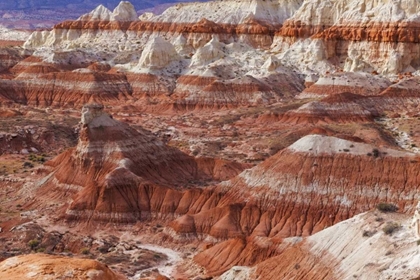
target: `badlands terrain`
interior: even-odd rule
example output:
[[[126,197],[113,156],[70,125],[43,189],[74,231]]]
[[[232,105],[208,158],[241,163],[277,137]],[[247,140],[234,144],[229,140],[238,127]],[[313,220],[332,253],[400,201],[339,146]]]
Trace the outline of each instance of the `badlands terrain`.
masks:
[[[50,30],[30,32],[0,29],[0,256],[0,279],[418,279],[420,275],[419,195],[420,187],[420,3],[416,0],[228,0],[175,4],[161,13],[141,12],[129,2],[99,5],[90,12],[58,23]]]

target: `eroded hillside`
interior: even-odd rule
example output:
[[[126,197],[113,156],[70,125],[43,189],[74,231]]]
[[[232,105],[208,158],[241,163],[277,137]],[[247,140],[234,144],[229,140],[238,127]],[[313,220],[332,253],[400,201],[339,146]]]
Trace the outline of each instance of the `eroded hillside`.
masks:
[[[415,231],[407,225],[418,201],[420,132],[419,41],[420,5],[414,0],[387,1],[230,0],[173,5],[160,14],[146,13],[139,15],[131,3],[123,1],[112,10],[102,5],[75,20],[62,21],[51,30],[33,32],[23,45],[11,46],[9,34],[0,50],[0,218],[1,258],[37,252],[73,257],[75,266],[81,257],[89,257],[110,266],[112,271],[97,262],[90,263],[81,273],[85,277],[103,275],[133,279],[190,279],[194,277],[218,277],[222,279],[277,279],[336,279],[364,277],[403,279],[403,266],[409,267],[409,276],[415,278],[419,266],[402,257],[406,253],[416,260],[418,253],[410,247],[416,239]],[[34,264],[32,255],[4,260],[4,275],[23,273]],[[65,275],[60,265],[62,258],[45,257],[37,267],[52,266],[57,275]],[[398,221],[398,233],[392,237],[380,232],[386,223]],[[390,203],[399,214],[372,212],[380,203]],[[369,259],[359,260],[355,252],[366,252],[370,245]],[[382,247],[399,248],[384,257]],[[14,263],[23,264],[22,269],[12,267]]]

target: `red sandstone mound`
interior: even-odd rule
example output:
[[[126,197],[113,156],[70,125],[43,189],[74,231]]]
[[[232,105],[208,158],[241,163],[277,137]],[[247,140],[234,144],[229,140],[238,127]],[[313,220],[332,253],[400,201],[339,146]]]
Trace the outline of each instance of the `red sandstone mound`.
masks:
[[[81,220],[94,220],[104,222],[135,222],[143,217],[149,217],[152,213],[183,214],[194,205],[195,197],[202,195],[205,200],[204,190],[199,189],[188,191],[184,189],[210,181],[231,178],[243,170],[243,165],[210,159],[202,159],[198,161],[176,149],[167,146],[149,132],[145,130],[138,131],[125,124],[116,121],[108,114],[102,111],[103,105],[85,105],[83,110],[82,121],[83,125],[77,147],[65,152],[46,164],[53,168],[53,172],[42,183],[40,195],[59,200],[68,199],[72,201],[66,213],[68,219]]]
[[[286,74],[276,74],[263,79],[246,76],[241,78],[229,79],[224,79],[215,77],[183,76],[178,79],[175,90],[171,96],[173,100],[175,108],[179,109],[214,108],[229,108],[248,105],[269,104],[290,99],[299,93],[303,88],[299,81],[298,77]],[[289,82],[294,79],[296,83]]]
[[[175,86],[175,81],[166,82],[156,75],[150,74],[142,74],[126,73],[127,80],[132,88],[132,94],[134,98],[138,99],[137,103],[142,103],[146,105],[141,109],[146,110],[150,110],[150,107],[156,106],[160,110],[166,110],[172,107],[172,101],[170,97],[172,93]],[[114,69],[111,69],[111,73]]]
[[[80,106],[85,103],[90,102],[104,102],[108,103],[126,101],[130,99],[131,94],[131,90],[130,86],[127,82],[125,76],[120,74],[110,74],[99,72],[73,72],[69,73],[52,73],[39,76],[34,80],[30,80],[26,81],[26,96],[29,104],[44,105],[52,105],[67,106],[76,105]],[[44,82],[40,84],[40,81]]]
[[[23,104],[26,102],[26,98],[24,94],[21,89],[24,87],[22,85],[11,80],[3,80],[0,85],[0,105],[11,106],[15,105],[15,103],[19,103]]]
[[[22,70],[16,78],[18,80],[23,80],[28,79],[35,78],[40,75],[49,73],[60,72],[60,70],[55,67],[51,65],[39,64],[35,64],[33,65],[29,65],[23,69]]]
[[[2,96],[6,99],[19,103],[28,105],[45,106],[58,106],[62,107],[79,106],[88,102],[105,102],[108,104],[130,100],[132,94],[132,90],[124,75],[120,74],[110,74],[102,72],[82,71],[60,72],[51,66],[33,65],[25,70],[14,80],[9,80],[3,81],[0,85],[0,101]]]
[[[130,101],[136,101],[136,105],[144,105],[142,110],[166,110],[170,109],[185,110],[209,108],[211,109],[230,108],[253,105],[270,104],[285,100],[290,100],[302,90],[303,86],[299,78],[290,74],[272,74],[266,77],[260,78],[249,76],[225,79],[217,77],[206,77],[186,75],[175,77],[145,73],[123,73],[105,63],[96,63],[73,70],[60,63],[47,63],[36,57],[29,57],[11,69],[14,76],[2,80],[0,87],[0,99],[1,103],[13,102],[27,105],[46,106],[75,106],[79,107],[88,102],[97,102],[107,104],[113,104]]]
[[[420,77],[408,77],[390,86],[379,94],[378,96],[372,96],[366,99],[367,104],[370,104],[370,107],[375,108],[376,111],[381,112],[387,111],[395,114],[399,114],[402,112],[407,112],[411,114],[416,114],[418,111],[418,104],[420,104],[420,90],[418,86],[420,81]]]
[[[8,70],[24,59],[27,56],[22,53],[22,52],[20,48],[14,47],[0,47],[0,72],[3,72]]]
[[[297,97],[300,98],[320,98],[342,93],[347,92],[363,96],[371,96],[380,94],[384,90],[392,84],[387,78],[362,72],[344,72],[342,73],[328,74],[318,79],[316,83],[302,91]]]
[[[359,95],[347,92],[343,92],[335,95],[328,96],[319,101],[313,101],[305,104],[295,110],[291,110],[283,115],[280,121],[296,124],[303,123],[317,124],[334,123],[363,122],[370,122],[379,115],[373,104],[372,100]]]
[[[309,135],[255,167],[245,171],[230,181],[220,184],[210,191],[218,196],[200,210],[190,209],[189,213],[175,220],[171,225],[177,233],[187,237],[195,236],[200,238],[209,235],[218,239],[238,239],[242,242],[226,241],[196,256],[195,260],[201,265],[205,266],[210,274],[218,274],[234,265],[252,265],[258,262],[259,257],[250,258],[250,252],[260,252],[264,256],[272,256],[282,252],[276,244],[283,238],[294,236],[307,236],[357,214],[373,208],[381,201],[390,201],[396,203],[402,211],[410,211],[416,202],[413,198],[418,191],[419,177],[414,175],[419,167],[418,158],[409,153],[369,145],[321,135]]]
[[[420,77],[412,77],[410,78],[404,79],[397,83],[392,85],[385,90],[381,93],[381,96],[389,98],[411,98],[415,100],[420,97],[420,90],[419,85],[420,81]]]
[[[404,174],[412,174],[418,165],[417,158],[412,154],[384,148],[376,148],[370,145],[321,135],[308,135],[264,162],[253,168],[245,171],[230,181],[221,184],[214,190],[225,194],[215,208],[191,216],[187,219],[184,217],[174,223],[176,229],[191,228],[200,229],[211,235],[218,237],[232,237],[254,235],[285,237],[296,235],[308,235],[354,214],[374,207],[379,200],[389,200],[398,201],[401,209],[410,209],[414,201],[408,197],[403,200],[401,185],[411,193],[417,191],[417,177],[413,176],[406,182],[403,175],[395,176],[399,172],[390,174],[380,171],[385,169],[404,170]],[[214,217],[214,221],[207,220],[209,216]],[[385,195],[392,190],[392,195]],[[266,223],[265,219],[269,219],[270,223]],[[227,223],[234,220],[234,224]]]
[[[105,265],[93,260],[72,258],[67,257],[42,254],[34,254],[30,255],[26,255],[9,258],[0,263],[0,279],[32,279],[36,280],[55,279],[63,279],[67,278],[85,280],[120,280],[125,279],[124,277],[115,273]]]
[[[43,60],[38,57],[34,56],[29,56],[18,63],[11,68],[9,71],[15,75],[21,75],[22,78],[26,76],[26,77],[31,78],[31,76],[35,76],[38,74],[44,74],[54,72],[59,72],[60,70],[58,69],[59,65],[55,65],[51,63],[47,63],[42,61]]]
[[[45,62],[39,57],[35,56],[31,56],[16,62],[10,70],[9,76],[5,77],[3,75],[0,85],[0,103],[5,104],[19,103],[27,105],[71,107],[76,106],[80,107],[87,102],[103,102],[108,104],[118,102],[124,102],[132,99],[132,88],[124,74],[116,73],[105,73],[110,69],[110,65],[99,63],[88,65],[78,65],[75,63],[71,63],[73,56],[77,57],[77,51],[72,54],[55,54],[58,60],[57,62]],[[69,64],[65,64],[59,61],[67,59]]]
[[[87,67],[89,69],[93,71],[102,72],[107,72],[112,69],[110,65],[106,63],[101,63],[95,62],[93,63]]]
[[[319,125],[338,123],[369,123],[373,122],[375,118],[382,116],[386,112],[398,112],[402,110],[416,109],[418,102],[415,89],[408,88],[399,95],[396,89],[392,86],[380,94],[373,96],[365,96],[356,94],[349,92],[342,92],[324,96],[317,96],[323,98],[313,101],[307,102],[296,109],[275,113],[269,113],[261,115],[258,119],[258,123],[270,123],[277,122],[286,123],[294,125],[304,124]],[[406,98],[407,94],[411,98]]]

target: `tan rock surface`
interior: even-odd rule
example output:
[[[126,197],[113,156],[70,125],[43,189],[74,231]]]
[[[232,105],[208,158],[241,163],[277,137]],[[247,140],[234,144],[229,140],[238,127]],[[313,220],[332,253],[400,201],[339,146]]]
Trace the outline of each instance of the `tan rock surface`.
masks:
[[[89,280],[121,280],[126,278],[116,274],[105,265],[93,260],[85,259],[79,259],[60,256],[41,254],[33,254],[14,257],[5,260],[0,263],[0,277],[3,279],[37,279],[41,280],[54,279],[63,279],[67,278]]]
[[[418,262],[413,261],[420,257],[415,246],[416,239],[415,232],[411,226],[407,215],[395,214],[382,214],[378,212],[369,212],[357,216],[324,230],[289,248],[279,255],[257,265],[253,275],[246,279],[270,279],[278,277],[285,277],[289,279],[299,279],[303,277],[307,279],[338,279],[360,277],[403,279],[418,277],[419,271]],[[385,234],[384,229],[390,223],[398,224],[392,234]]]

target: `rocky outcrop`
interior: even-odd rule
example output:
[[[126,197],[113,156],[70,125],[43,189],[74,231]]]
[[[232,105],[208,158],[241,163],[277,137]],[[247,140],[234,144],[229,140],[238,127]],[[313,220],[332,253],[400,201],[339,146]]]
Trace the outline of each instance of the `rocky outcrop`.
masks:
[[[327,63],[331,67],[337,67],[349,71],[375,71],[385,74],[393,74],[405,71],[414,71],[418,66],[417,55],[419,51],[417,42],[419,33],[418,12],[420,8],[417,2],[412,0],[406,0],[394,2],[382,1],[345,1],[338,0],[329,2],[319,1],[305,1],[300,8],[291,18],[286,21],[274,40],[274,49],[285,50],[294,43],[293,49],[303,44],[308,48],[313,49],[312,43],[318,40],[322,46],[317,50],[323,52],[323,57],[318,57],[317,61],[312,61],[311,67],[317,67],[316,64],[322,61]],[[295,59],[301,62],[305,59],[302,53]],[[322,71],[328,71],[325,67]]]
[[[76,88],[71,93],[61,90],[61,74],[69,78],[76,75],[74,71],[83,75],[101,73],[126,75],[129,84],[114,87],[118,92],[114,96],[122,101],[129,100],[131,90],[137,106],[141,106],[142,110],[161,110],[174,109],[178,110],[202,108],[228,108],[253,105],[270,104],[291,98],[303,89],[303,78],[291,70],[282,66],[277,59],[266,51],[272,43],[274,32],[300,5],[301,1],[294,0],[282,2],[253,0],[236,2],[227,6],[218,2],[186,4],[171,7],[160,16],[146,15],[136,19],[130,3],[122,2],[113,12],[102,6],[74,21],[64,22],[56,25],[53,30],[34,32],[23,47],[29,50],[35,50],[31,59],[22,62],[13,69],[17,81],[10,81],[13,85],[5,85],[8,90],[12,90],[23,95],[13,101],[25,104],[36,104],[41,106],[60,105],[67,102],[74,106],[79,106],[85,102],[95,101],[109,104],[114,98],[109,96],[90,99],[91,93],[85,93]],[[41,89],[31,81],[27,82],[27,78],[42,80],[46,78],[51,79],[58,93],[49,93],[48,83]],[[80,103],[65,95],[83,95]],[[235,16],[226,10],[237,7]],[[56,72],[60,74],[44,77],[44,75]],[[83,86],[91,89],[94,85]],[[84,77],[76,77],[83,81]],[[51,97],[43,97],[42,93]],[[198,15],[203,13],[207,16]]]
[[[364,96],[370,96],[379,95],[384,90],[390,86],[391,82],[387,78],[367,73],[359,72],[346,72],[340,73],[328,74],[319,78],[319,79],[301,92],[296,98],[321,98],[336,94],[347,92]]]
[[[315,124],[342,123],[356,122],[361,123],[371,122],[380,115],[379,111],[375,110],[372,100],[368,99],[363,96],[358,95],[348,92],[336,94],[322,99],[318,101],[309,102],[301,106],[297,109],[286,112],[283,116],[279,117],[279,120],[289,123],[296,124],[300,124],[304,123]]]
[[[85,103],[90,102],[99,102],[112,103],[126,101],[131,98],[132,90],[124,75],[120,74],[111,74],[87,70],[83,71],[61,72],[50,66],[30,66],[14,80],[2,80],[0,87],[0,91],[11,100],[17,103],[40,106],[55,106],[64,107],[81,106]]]
[[[252,266],[267,258],[282,256],[274,259],[282,264],[282,268],[290,274],[293,267],[289,262],[280,261],[285,254],[291,258],[295,256],[286,238],[293,236],[307,236],[313,234],[364,211],[375,208],[378,203],[388,201],[397,204],[402,212],[411,212],[417,202],[414,198],[417,191],[418,178],[408,174],[415,174],[419,159],[412,154],[331,137],[318,135],[309,135],[299,140],[286,149],[253,168],[245,171],[233,179],[208,190],[205,194],[207,202],[202,204],[203,193],[196,202],[204,206],[190,208],[188,213],[172,222],[171,226],[177,234],[189,238],[206,238],[210,236],[218,241],[228,239],[198,254],[193,260],[206,268],[209,275],[217,275],[234,266]],[[320,267],[310,271],[314,278],[324,275],[335,275],[328,267],[319,262]],[[318,258],[305,259],[309,264]],[[303,269],[297,273],[307,273]],[[271,273],[270,268],[264,273]]]
[[[195,262],[205,267],[209,275],[219,275],[232,268],[233,269],[238,266],[250,269],[252,267],[259,263],[278,255],[291,244],[285,240],[265,238],[263,237],[251,237],[244,239],[240,238],[230,239],[215,245],[204,251],[197,254],[194,258]],[[241,279],[235,275],[234,279]]]
[[[114,120],[98,106],[90,105],[85,107],[82,119],[83,128],[77,147],[62,154],[48,164],[54,171],[41,186],[43,194],[48,189],[48,196],[53,199],[71,198],[72,202],[66,212],[68,219],[104,222],[132,222],[158,214],[172,218],[183,215],[171,223],[171,227],[179,234],[186,237],[200,237],[209,235],[219,239],[254,237],[282,238],[299,235],[305,236],[323,229],[349,217],[372,208],[381,201],[393,201],[404,211],[409,211],[413,206],[412,193],[417,190],[417,177],[409,176],[417,167],[417,158],[410,153],[393,150],[326,136],[314,135],[306,136],[256,167],[246,171],[231,180],[206,189],[190,188],[208,179],[219,180],[234,176],[243,166],[204,160],[197,161],[173,148],[165,147],[161,142],[145,131],[138,132]],[[188,190],[184,189],[187,183],[191,186]]]
[[[40,185],[40,194],[55,200],[71,199],[71,203],[65,214],[69,220],[120,223],[133,222],[150,217],[154,213],[173,215],[177,212],[184,213],[191,207],[192,198],[202,195],[207,192],[199,189],[188,191],[183,190],[187,186],[197,186],[207,181],[224,179],[232,177],[245,168],[239,164],[209,159],[196,160],[174,148],[165,145],[148,131],[142,129],[138,131],[126,125],[115,120],[108,114],[103,111],[103,106],[98,104],[85,105],[82,112],[80,139],[76,148],[68,150],[47,164],[53,169],[52,173],[43,180]],[[35,205],[41,201],[34,201]]]
[[[252,169],[245,171],[233,179],[218,186],[214,191],[224,194],[214,208],[207,209],[197,214],[181,217],[172,224],[178,232],[187,234],[201,231],[220,238],[229,238],[251,236],[285,237],[310,234],[321,230],[339,221],[372,208],[381,201],[392,201],[398,204],[403,211],[409,211],[413,206],[412,194],[417,191],[416,182],[417,178],[407,176],[416,169],[417,160],[412,154],[383,148],[376,149],[370,145],[325,136],[311,135],[303,138],[284,150]],[[384,170],[393,170],[392,174],[385,176]],[[404,190],[413,190],[408,194],[399,187],[405,185]],[[393,174],[402,174],[397,177]]]
[[[324,230],[289,248],[279,255],[257,265],[247,279],[271,279],[279,276],[294,279],[302,278],[309,279],[339,279],[359,277],[386,278],[400,279],[407,278],[415,279],[418,275],[419,268],[417,262],[411,261],[419,257],[418,253],[414,245],[417,239],[409,224],[409,217],[399,214],[383,214],[376,212],[369,212],[357,216]],[[391,234],[385,229],[390,227],[394,224],[394,230]]]
[[[410,0],[394,1],[274,1],[244,0],[175,5],[160,15],[145,14],[138,19],[130,3],[123,2],[113,12],[102,6],[76,20],[60,23],[50,31],[35,32],[24,46],[32,55],[23,61],[6,64],[0,79],[0,99],[2,103],[12,102],[40,106],[78,107],[87,102],[100,102],[112,107],[119,116],[133,123],[145,122],[156,134],[121,123],[103,111],[103,106],[91,104],[83,108],[79,143],[46,164],[49,175],[30,188],[25,207],[42,206],[45,201],[60,207],[54,215],[76,225],[133,224],[159,218],[162,240],[197,240],[208,245],[193,258],[195,262],[205,267],[209,275],[218,275],[234,266],[254,266],[268,259],[274,260],[252,270],[239,270],[245,274],[257,273],[263,278],[275,278],[274,273],[284,278],[339,277],[340,273],[334,267],[341,263],[340,258],[325,250],[315,253],[294,243],[386,201],[397,204],[402,212],[409,212],[414,207],[419,186],[418,156],[398,149],[394,136],[398,131],[386,131],[383,117],[398,113],[414,117],[418,112],[418,47],[416,43],[418,4]],[[260,164],[253,167],[215,158],[195,158],[175,149],[174,145],[194,154],[209,155],[208,150],[214,150]],[[174,126],[174,137],[168,133],[170,147],[157,138],[167,124]],[[197,110],[198,114],[175,114],[183,110]],[[208,133],[210,147],[203,149],[207,140],[201,140]],[[325,252],[325,263],[317,260]],[[155,116],[157,112],[165,112],[165,117]]]
[[[271,43],[275,28],[292,15],[295,10],[299,8],[301,0],[273,1],[250,0],[252,1],[245,1],[226,3],[213,2],[207,3],[179,4],[168,9],[160,15],[141,16],[139,21],[127,2],[121,2],[112,12],[101,5],[90,13],[82,16],[76,21],[69,21],[56,25],[52,32],[35,32],[26,43],[25,47],[31,48],[43,45],[56,46],[74,46],[80,43],[84,33],[93,33],[98,37],[105,39],[108,30],[120,30],[114,34],[127,33],[127,38],[120,37],[124,42],[119,41],[128,47],[139,37],[145,39],[152,34],[169,36],[174,38],[180,34],[189,34],[189,38],[199,40],[200,38],[209,40],[208,35],[217,34],[229,40],[233,37],[253,42],[257,45],[268,47]],[[107,42],[103,43],[114,44],[116,42]],[[84,44],[89,46],[89,41]],[[232,9],[236,12],[231,13]],[[71,44],[70,40],[75,41]]]
[[[295,76],[288,74],[269,75],[263,79],[259,79],[248,76],[226,80],[215,77],[187,76],[183,76],[178,79],[172,98],[176,108],[181,109],[186,108],[190,109],[203,108],[229,108],[249,105],[270,104],[284,100],[289,100],[303,88],[302,82],[293,83],[287,82]]]
[[[381,24],[394,29],[395,23],[415,25],[418,5],[407,0],[398,4],[379,1],[373,3],[349,1],[257,1],[239,1],[231,6],[216,2],[173,6],[160,16],[146,15],[137,20],[129,3],[122,3],[112,12],[102,6],[75,21],[58,24],[52,31],[35,33],[25,46],[29,48],[43,46],[47,51],[35,51],[33,61],[25,61],[15,66],[10,73],[16,76],[2,84],[4,99],[14,98],[16,102],[46,106],[80,105],[85,102],[98,101],[110,104],[131,100],[144,108],[156,106],[160,109],[212,109],[267,105],[290,100],[297,95],[299,99],[310,98],[318,99],[277,114],[276,120],[288,125],[300,124],[361,123],[371,122],[384,112],[399,110],[417,102],[415,88],[416,78],[402,75],[399,82],[391,86],[391,81],[378,73],[387,74],[398,73],[409,59],[415,71],[416,61],[399,55],[400,48],[414,56],[416,52],[402,36],[397,47],[390,45],[392,35],[386,30],[379,28],[381,35],[376,38],[369,28]],[[242,198],[226,195],[228,189],[220,186],[194,191],[194,195],[212,197],[211,203],[204,200],[194,207],[183,201],[186,192],[180,191],[172,205],[164,207],[151,199],[135,209],[149,209],[143,213],[168,211],[180,215],[187,214],[182,223],[177,221],[172,224],[177,231],[187,234],[189,230],[222,238],[234,238],[246,236],[254,231],[242,225],[232,225],[238,212],[245,211]],[[162,171],[146,173],[106,162],[106,174],[119,171],[116,177],[132,178],[128,185],[139,185],[151,192],[162,191],[166,195],[183,182],[197,180],[202,175],[196,160],[191,158],[184,171],[176,170],[165,179]],[[385,156],[376,158],[367,153],[354,155],[347,146],[342,154],[323,157],[330,169],[336,168],[335,162],[373,165],[373,161],[382,161],[385,166],[392,165],[394,161],[405,167],[408,160]],[[91,131],[88,124],[85,132],[89,141],[81,140],[77,149],[62,156],[76,158],[93,158],[96,154],[83,154],[85,142],[93,143],[89,137],[99,132],[96,128]],[[328,219],[324,217],[306,229],[289,229],[287,225],[278,229],[285,232],[284,236],[314,232],[318,222],[325,226]],[[170,177],[178,172],[184,174],[181,181],[169,185]],[[284,163],[296,152],[286,149],[277,157],[284,157]],[[356,25],[365,27],[369,34],[358,38]],[[304,158],[303,162],[316,161],[318,157],[297,152]],[[109,175],[102,183],[110,186],[119,180]],[[116,153],[118,160],[127,158],[136,163],[142,160]],[[237,12],[220,15],[227,8],[237,7]],[[109,134],[117,134],[110,124],[105,130]],[[397,94],[401,87],[403,93],[414,97],[409,99]],[[70,168],[53,161],[54,168]],[[209,222],[205,219],[209,213],[214,215],[214,221]],[[68,86],[75,80],[82,81],[69,90]],[[89,202],[89,211],[94,211],[96,206]],[[218,169],[209,167],[206,176]],[[92,173],[101,173],[97,167],[92,167]],[[346,215],[362,210],[356,207]],[[362,46],[366,49],[367,54],[360,54]],[[245,184],[242,179],[237,179],[237,185]],[[83,187],[80,182],[67,184]],[[257,220],[262,218],[251,209]],[[131,177],[124,172],[131,172],[136,175]],[[256,209],[260,209],[260,202],[256,203]],[[13,90],[12,83],[19,85]],[[122,143],[123,151],[128,144]],[[341,68],[352,72],[341,72]],[[308,87],[304,90],[305,79]],[[148,157],[143,154],[138,158]],[[276,41],[272,44],[273,35]]]
[[[173,61],[178,59],[177,53],[173,45],[160,37],[155,37],[146,45],[139,62],[139,68],[163,68]]]
[[[297,10],[303,1],[298,0],[272,1],[247,0],[245,1],[227,1],[223,3],[219,2],[214,2],[195,4],[181,4],[171,7],[165,11],[162,15],[156,16],[156,21],[163,22],[196,22],[204,18],[220,23],[238,23],[246,21],[252,14],[256,20],[272,23],[280,23],[288,18]],[[236,13],[230,13],[233,9]],[[195,10],[195,13],[190,13]]]
[[[330,40],[361,41],[392,42],[415,43],[418,39],[418,23],[417,14],[419,7],[417,2],[410,0],[406,0],[397,2],[377,1],[347,1],[337,0],[328,2],[316,1],[305,1],[297,12],[289,19],[284,24],[282,29],[278,34],[285,37],[306,38],[313,36]]]
[[[68,60],[73,65],[71,69],[84,68],[98,59],[113,67],[112,73],[122,72],[132,76],[139,75],[133,88],[134,94],[142,99],[138,104],[149,105],[163,103],[161,108],[215,108],[274,103],[293,96],[302,89],[303,79],[310,80],[312,75],[323,74],[319,80],[299,96],[303,98],[335,93],[348,92],[363,95],[376,95],[390,84],[389,80],[374,74],[379,73],[389,75],[404,71],[413,72],[417,69],[416,50],[405,38],[411,36],[400,34],[396,40],[401,43],[391,47],[388,31],[395,29],[394,22],[405,25],[401,32],[415,28],[417,5],[407,0],[395,7],[382,1],[375,4],[337,1],[329,3],[309,1],[252,1],[236,2],[231,5],[222,5],[218,2],[188,4],[171,7],[161,15],[145,15],[137,19],[129,3],[123,2],[112,12],[102,6],[75,21],[59,23],[52,31],[35,32],[24,47],[30,49],[42,46],[53,51],[34,53],[43,62],[53,61],[57,69],[69,69]],[[33,66],[19,77],[25,78],[28,72],[48,72],[53,70]],[[369,28],[378,24],[382,26],[375,38]],[[372,73],[339,73],[330,75],[326,73],[344,70],[352,72],[362,71]],[[137,82],[146,78],[158,81],[155,85]],[[360,32],[354,29],[362,28],[367,37],[355,36]],[[295,75],[291,69],[297,69],[307,77]],[[96,57],[90,57],[86,53],[96,51]],[[234,14],[224,9],[236,9]],[[195,84],[183,84],[194,79]],[[35,99],[23,97],[18,99]]]
[[[63,59],[57,59],[57,50],[65,50],[60,55],[82,50],[97,52],[97,59],[106,61],[109,65],[114,67],[113,72],[126,72],[130,75],[141,75],[135,80],[141,80],[147,77],[159,81],[156,87],[145,84],[132,86],[137,96],[148,97],[139,103],[150,104],[164,102],[163,107],[191,108],[202,107],[214,108],[271,103],[283,100],[283,96],[293,96],[293,93],[278,92],[285,86],[301,92],[302,87],[291,80],[311,80],[311,75],[322,74],[320,79],[299,97],[310,97],[332,93],[349,92],[362,95],[376,95],[391,83],[384,78],[376,76],[376,72],[389,76],[402,72],[413,72],[418,68],[416,39],[418,5],[411,0],[405,0],[398,4],[381,1],[329,1],[265,1],[254,0],[223,4],[217,2],[186,4],[180,4],[170,8],[160,15],[147,14],[137,18],[131,4],[122,1],[113,12],[102,6],[76,20],[60,23],[51,31],[34,32],[24,48],[33,49],[41,46],[53,50],[54,56],[36,52],[43,62],[52,59],[62,65]],[[187,92],[183,83],[197,76],[202,80],[194,91]],[[239,84],[248,84],[243,79],[253,80],[252,85],[245,88],[253,93],[244,97],[240,96],[243,89]],[[292,76],[291,69],[297,69],[307,77]],[[339,73],[343,70],[351,72],[366,72],[374,74]],[[282,82],[274,82],[276,77],[281,77]],[[88,58],[87,63],[93,62],[94,58]],[[220,92],[226,92],[228,96],[221,96]],[[327,72],[339,72],[332,75]],[[166,100],[172,94],[172,100]],[[76,53],[69,56],[80,56]]]
[[[106,280],[122,280],[126,278],[115,273],[105,265],[94,260],[73,258],[43,254],[33,254],[31,255],[24,255],[10,258],[5,260],[0,263],[0,277],[3,279],[32,279],[41,280],[52,279],[60,279],[69,277],[78,279],[89,280],[97,280],[101,279]]]

